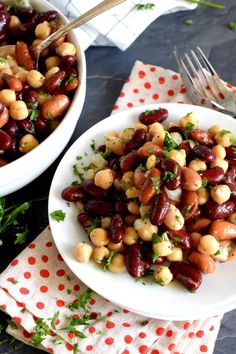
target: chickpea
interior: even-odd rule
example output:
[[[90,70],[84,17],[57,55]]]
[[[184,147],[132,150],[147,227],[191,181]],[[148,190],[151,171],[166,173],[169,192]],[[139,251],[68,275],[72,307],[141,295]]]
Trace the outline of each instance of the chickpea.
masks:
[[[108,162],[99,154],[94,154],[91,159],[91,164],[100,169],[105,169],[108,164]]]
[[[206,204],[209,198],[209,194],[206,188],[202,187],[201,187],[196,191],[198,199],[198,203],[199,205],[203,205]]]
[[[182,167],[186,165],[186,153],[184,149],[176,150],[174,149],[170,151],[168,157],[169,158],[174,160]]]
[[[138,234],[141,239],[145,241],[151,241],[152,239],[152,234],[158,232],[158,227],[152,224],[151,223],[149,218],[147,218],[143,220],[141,219],[136,219],[134,223],[134,227]]]
[[[119,251],[120,253],[124,253],[125,249],[125,246],[122,241],[118,243],[109,242],[107,246],[107,247],[109,250],[110,251]]]
[[[154,271],[154,277],[157,282],[162,286],[164,286],[168,284],[172,281],[173,277],[173,276],[170,270],[167,266],[158,266]]]
[[[162,131],[161,131],[153,136],[152,141],[155,145],[156,144],[161,147],[163,146],[165,138],[165,134],[166,134],[164,130]]]
[[[198,244],[202,236],[201,234],[197,232],[194,232],[189,234],[191,241],[192,248],[193,247],[197,247]]]
[[[207,170],[207,166],[205,162],[201,160],[193,160],[189,163],[189,167],[193,169],[197,172],[201,171],[205,171]]]
[[[74,254],[77,260],[82,263],[88,263],[90,259],[91,255],[93,251],[92,247],[88,244],[83,242],[78,244],[77,244],[74,249]]]
[[[124,142],[127,142],[133,137],[134,133],[134,128],[127,128],[123,129],[119,134],[119,138]]]
[[[229,221],[234,224],[236,224],[236,212],[233,213],[229,216],[228,221]]]
[[[219,158],[216,158],[212,163],[211,161],[210,167],[221,167],[224,171],[225,173],[227,170],[229,165],[227,161]]]
[[[141,217],[143,218],[144,217],[150,213],[152,206],[151,204],[146,204],[148,205],[142,204],[141,204],[139,208]]]
[[[225,148],[221,145],[216,145],[212,147],[212,151],[215,153],[216,157],[217,158],[224,159],[226,156],[226,152]]]
[[[152,124],[149,127],[149,132],[151,135],[153,137],[159,134],[164,132],[165,133],[163,125],[160,123],[156,122]]]
[[[75,203],[77,211],[78,209],[78,214],[84,213],[85,212],[84,207],[84,206],[81,202],[77,201]]]
[[[32,44],[32,48],[34,48],[43,42],[43,40],[41,39],[35,39]],[[49,49],[47,48],[45,48],[42,52],[41,56],[47,56],[49,53]]]
[[[198,121],[197,118],[194,113],[190,112],[192,113],[189,113],[183,117],[181,118],[180,123],[181,127],[185,128],[188,123],[192,123],[195,127],[196,126],[198,125]]]
[[[127,206],[128,211],[132,214],[139,216],[140,215],[139,206],[137,203],[133,202],[129,202]]]
[[[215,237],[211,235],[205,235],[200,238],[197,248],[200,253],[208,255],[214,255],[219,249],[219,243]]]
[[[125,232],[122,239],[125,244],[130,245],[137,243],[139,237],[137,231],[132,227],[130,226],[125,228]]]
[[[93,255],[92,253],[93,258],[97,263],[101,263],[103,259],[108,257],[110,254],[110,252],[106,247],[102,246],[100,247],[95,247],[93,251]]]
[[[124,144],[122,140],[119,137],[115,136],[107,137],[106,135],[105,139],[105,143],[106,147],[110,149],[111,151],[120,156],[124,154]]]
[[[18,120],[22,120],[26,118],[27,118],[28,114],[28,109],[24,101],[19,100],[19,101],[12,102],[10,105],[10,115],[13,119]]]
[[[58,72],[60,69],[59,67],[53,67],[47,71],[45,75],[45,79],[47,80],[51,78],[54,74]]]
[[[130,171],[126,172],[125,172],[122,177],[120,181],[120,185],[123,190],[125,191],[130,188],[133,187],[133,180],[134,172]]]
[[[170,128],[175,127],[179,127],[180,125],[180,123],[176,121],[170,121],[167,125],[166,129],[168,130]]]
[[[235,246],[232,240],[225,240],[220,242],[219,251],[216,255],[213,256],[214,260],[215,260],[222,263],[222,262],[226,262],[231,258],[234,256],[235,250]]]
[[[27,153],[32,150],[37,146],[39,145],[39,144],[38,140],[33,136],[35,135],[30,134],[26,134],[20,139],[19,144],[19,150],[23,153]]]
[[[14,30],[18,27],[21,26],[21,22],[19,18],[17,16],[13,15],[12,14],[10,21],[9,28],[10,30]]]
[[[113,273],[117,274],[125,272],[126,268],[125,263],[125,259],[124,255],[120,253],[116,253],[113,257],[110,264],[108,266],[109,271],[111,271]]]
[[[103,189],[107,190],[108,189],[112,186],[114,180],[112,170],[110,169],[99,170],[95,175],[94,182],[95,184]]]
[[[215,125],[211,126],[208,130],[208,133],[213,137],[218,133],[223,130],[224,130],[224,127],[220,125]]]
[[[5,105],[8,107],[9,107],[12,102],[16,101],[16,96],[15,91],[14,91],[10,89],[4,89],[0,91],[0,101]]]
[[[223,129],[214,136],[214,138],[217,143],[218,144],[224,147],[229,147],[232,143],[232,133],[230,131]]]
[[[170,241],[171,240],[162,240],[164,241],[153,244],[153,249],[156,254],[161,257],[165,257],[171,254],[172,254],[174,246],[173,245]]]
[[[111,221],[111,217],[102,217],[101,221],[101,225],[103,229],[108,229],[110,225]]]
[[[84,175],[85,177],[85,179],[94,180],[95,174],[95,169],[91,168],[87,170],[86,170]]]
[[[177,132],[171,132],[170,135],[173,140],[179,145],[181,144],[183,140],[181,134]]]
[[[184,219],[179,209],[172,204],[171,203],[169,210],[165,219],[164,220],[165,225],[172,230],[179,230],[183,228],[184,224]]]
[[[63,56],[70,55],[75,56],[76,54],[76,50],[75,46],[71,43],[67,42],[63,42],[63,43],[59,45],[56,49],[56,51],[59,56]]]
[[[191,139],[186,140],[184,141],[189,143],[191,148],[194,148],[196,145],[195,141]]]
[[[0,71],[5,70],[3,69],[8,69],[9,68],[9,64],[7,60],[5,58],[1,57],[0,58]]]
[[[230,199],[231,191],[228,185],[217,185],[213,187],[210,192],[212,199],[219,204],[221,204],[225,202]]]
[[[146,125],[145,125],[140,122],[138,122],[134,124],[134,129],[136,130],[140,129],[144,129],[146,132],[147,130],[148,129]]]
[[[45,82],[45,78],[39,71],[35,70],[30,70],[27,75],[27,81],[30,86],[36,89],[42,86],[43,86],[44,82]]]
[[[51,56],[49,57],[45,60],[45,62],[47,71],[54,67],[60,67],[61,61],[61,59],[57,56]]]
[[[150,155],[147,159],[146,163],[146,167],[149,171],[150,170],[156,166],[157,159],[155,155]]]
[[[107,245],[109,242],[108,234],[107,230],[106,230],[102,228],[95,228],[91,231],[90,236],[91,241],[95,246],[99,247]]]
[[[17,66],[18,67],[12,68],[14,69],[14,73],[15,77],[19,79],[22,82],[27,82],[27,77],[28,71],[21,67]]]
[[[46,21],[43,22],[38,24],[35,29],[35,36],[40,39],[44,40],[45,39],[50,35],[51,29],[48,22]]]
[[[138,197],[139,195],[139,189],[138,189],[134,186],[130,188],[129,188],[125,191],[127,199],[134,198]]]
[[[171,254],[167,255],[167,259],[172,262],[181,261],[183,260],[183,252],[181,248],[177,247],[173,247],[172,252]]]

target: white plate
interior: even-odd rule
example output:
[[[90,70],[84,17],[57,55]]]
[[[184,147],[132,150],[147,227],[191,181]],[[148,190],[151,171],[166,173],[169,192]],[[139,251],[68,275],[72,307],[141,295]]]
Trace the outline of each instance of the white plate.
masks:
[[[56,246],[69,267],[76,276],[90,288],[105,298],[122,307],[149,317],[171,320],[188,320],[202,318],[228,311],[236,307],[236,283],[234,279],[236,264],[236,259],[231,262],[223,264],[217,264],[217,268],[214,274],[204,275],[202,284],[196,293],[190,293],[175,281],[166,287],[161,287],[155,284],[144,285],[131,277],[126,273],[118,275],[108,272],[104,272],[92,261],[88,264],[81,264],[73,257],[73,248],[75,244],[84,241],[88,242],[88,237],[78,223],[76,218],[77,214],[76,210],[71,204],[70,208],[60,196],[62,190],[74,180],[73,167],[77,155],[84,156],[85,152],[88,153],[88,162],[91,155],[90,143],[93,138],[97,144],[102,144],[104,133],[112,129],[119,130],[126,127],[132,126],[141,112],[150,109],[161,107],[167,108],[169,112],[169,121],[178,120],[184,115],[190,112],[195,112],[203,129],[219,123],[236,134],[236,121],[221,113],[201,107],[181,104],[159,104],[139,107],[122,112],[107,118],[92,127],[81,136],[70,148],[60,162],[52,182],[49,198],[49,212],[60,209],[67,213],[64,222],[58,223],[49,216],[51,229]]]

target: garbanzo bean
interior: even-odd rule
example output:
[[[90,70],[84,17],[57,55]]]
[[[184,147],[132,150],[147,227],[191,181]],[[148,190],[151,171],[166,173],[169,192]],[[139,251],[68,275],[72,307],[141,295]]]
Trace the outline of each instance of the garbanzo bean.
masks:
[[[24,101],[18,100],[20,101],[15,101],[10,104],[10,115],[13,119],[18,120],[22,120],[26,118],[27,118],[28,114],[29,114],[28,109]]]
[[[218,144],[224,147],[229,147],[232,143],[232,133],[229,131],[224,129],[220,131],[214,136],[214,138]]]
[[[173,245],[169,240],[164,240],[161,242],[156,243],[153,245],[153,249],[156,254],[158,254],[158,256],[163,257],[170,256],[168,255],[172,254],[174,246]]]
[[[225,202],[230,199],[231,191],[228,185],[217,185],[212,188],[210,192],[212,199],[219,204],[221,204]]]
[[[200,253],[208,255],[214,255],[219,249],[219,243],[214,236],[210,235],[205,235],[200,238],[197,248]]]
[[[47,70],[47,71],[54,67],[59,67],[61,63],[61,59],[57,56],[52,56],[48,57],[45,61],[46,66]]]
[[[207,170],[207,166],[205,162],[201,160],[191,160],[190,164],[189,162],[189,167],[193,169],[197,172],[203,171]]]
[[[218,133],[223,130],[224,130],[224,127],[220,125],[215,125],[211,126],[208,130],[208,131],[213,137]]]
[[[39,144],[38,140],[33,136],[35,135],[30,134],[26,134],[20,139],[19,144],[19,148],[20,152],[25,153],[27,153],[34,149]]]
[[[225,148],[221,145],[216,145],[212,147],[212,151],[215,153],[216,157],[217,158],[224,159],[226,156],[226,152]]]
[[[46,21],[43,22],[38,24],[35,29],[35,34],[37,38],[42,39],[42,40],[47,38],[50,35],[51,29],[48,22]]]
[[[91,241],[95,246],[100,247],[107,245],[109,242],[108,234],[107,230],[106,230],[102,228],[95,228],[91,231],[90,236]]]
[[[164,220],[165,225],[171,229],[172,230],[179,230],[183,228],[184,224],[184,219],[180,211],[177,207],[172,204],[171,204],[168,212],[167,215]]]
[[[113,174],[111,169],[105,169],[100,171],[99,171],[95,174],[94,181],[95,184],[103,189],[108,189],[112,186],[114,179]]]
[[[39,71],[35,70],[30,70],[27,75],[27,80],[30,86],[37,89],[38,88],[39,88],[44,85],[45,78]]]
[[[227,170],[229,165],[228,161],[225,160],[220,158],[216,158],[213,162],[212,161],[210,165],[211,169],[213,167],[221,167],[224,171],[225,173]]]
[[[177,247],[173,247],[172,252],[171,254],[167,255],[167,259],[172,262],[182,261],[183,259],[183,252],[181,248]]]
[[[145,241],[151,241],[153,233],[157,233],[158,229],[157,226],[151,224],[150,220],[151,219],[147,218],[143,220],[141,219],[136,219],[134,223],[134,227],[138,234],[141,239]]]
[[[76,54],[76,49],[75,47],[72,43],[68,42],[63,42],[63,43],[59,45],[56,49],[57,54],[60,56],[65,56],[70,55],[75,56]]]
[[[126,269],[125,264],[125,259],[124,255],[120,253],[116,253],[113,257],[110,264],[108,266],[109,271],[111,271],[113,273],[117,274],[125,272]]]
[[[206,188],[202,187],[201,187],[196,191],[198,199],[198,203],[199,205],[203,205],[206,204],[209,198],[209,194]]]
[[[157,282],[162,286],[164,286],[168,284],[172,281],[173,277],[173,276],[170,270],[167,266],[158,266],[154,271],[154,277]]]
[[[194,113],[190,112],[192,113],[189,113],[180,119],[180,123],[181,127],[185,128],[187,125],[187,124],[191,123],[192,124],[196,127],[198,125],[198,121],[197,118]]]
[[[130,245],[137,243],[137,241],[139,237],[137,231],[132,227],[126,227],[125,230],[125,232],[122,239],[125,244]]]
[[[8,107],[15,101],[16,101],[16,96],[15,91],[14,91],[10,89],[4,89],[0,91],[0,101]]]
[[[88,244],[83,242],[76,245],[74,249],[74,253],[77,260],[82,263],[88,263],[90,259],[91,255],[93,251],[92,247]]]
[[[92,253],[93,258],[97,263],[101,263],[103,259],[108,257],[110,253],[110,252],[106,247],[102,246],[100,247],[95,247],[93,251],[93,255]]]

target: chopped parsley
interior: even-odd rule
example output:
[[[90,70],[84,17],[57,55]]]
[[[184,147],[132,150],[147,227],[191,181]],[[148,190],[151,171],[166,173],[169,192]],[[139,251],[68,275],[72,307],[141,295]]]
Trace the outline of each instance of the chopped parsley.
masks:
[[[65,85],[72,84],[76,79],[77,81],[76,75],[72,74],[71,74],[67,80],[65,84],[67,84]]]
[[[146,326],[149,322],[148,320],[143,320],[141,321],[140,322],[141,327],[142,326]]]
[[[50,334],[50,329],[48,325],[42,318],[38,318],[36,321],[36,325],[33,331],[32,340],[32,344],[36,347],[40,346],[42,342],[46,337],[46,336]]]
[[[57,311],[54,315],[51,321],[51,325],[54,330],[56,330],[56,322],[59,317],[59,311]]]
[[[155,4],[153,3],[148,3],[144,4],[137,4],[135,7],[135,8],[137,11],[144,10],[153,10],[155,6]]]
[[[18,329],[18,328],[17,324],[12,320],[8,319],[5,321],[9,324],[7,325],[11,325],[9,326],[13,329]]]
[[[15,239],[14,244],[24,244],[26,240],[26,239],[30,232],[28,226],[26,225],[25,229],[21,232],[17,232],[16,235],[16,241]]]
[[[232,134],[231,131],[223,129],[224,130],[221,130],[219,134],[221,135],[219,136],[223,136],[227,134]]]
[[[85,229],[86,232],[89,236],[91,232],[96,228],[101,226],[101,222],[98,218],[94,218],[96,219],[93,219],[91,225],[85,228]]]
[[[50,120],[54,120],[54,118],[51,112],[49,112],[48,115],[48,119]]]
[[[189,204],[190,205],[185,205],[183,209],[183,215],[185,215],[185,216],[190,212],[193,207],[193,205]]]
[[[166,232],[162,233],[160,237],[158,234],[154,233],[152,235],[152,241],[155,245],[155,243],[160,243],[164,241],[168,241],[168,236]]]
[[[186,139],[188,139],[189,135],[191,131],[195,126],[195,124],[190,122],[188,122],[185,127],[183,131],[183,137]],[[188,113],[188,115],[190,114],[192,113]]]
[[[85,336],[81,331],[80,332],[77,328],[78,325],[86,325],[90,324],[88,323],[83,320],[79,318],[76,318],[72,316],[71,316],[67,318],[68,320],[68,325],[61,329],[62,330],[74,333],[76,336],[82,339],[85,338],[87,338],[86,334]]]
[[[72,311],[76,310],[80,308],[81,308],[85,311],[87,310],[86,307],[88,304],[91,298],[92,290],[88,288],[84,293],[80,294],[79,298],[74,302],[68,304],[68,308]],[[79,320],[78,318],[77,320]]]
[[[152,183],[153,183],[153,187],[152,187],[155,192],[158,193],[159,191],[159,187],[158,186],[160,179],[157,177],[152,177],[150,178]]]
[[[6,64],[6,59],[2,58],[0,58],[0,64]]]
[[[114,256],[117,252],[117,250],[113,250],[111,251],[109,256],[104,258],[101,263],[103,271],[107,271],[110,264]]]
[[[108,159],[110,156],[112,152],[110,148],[106,147],[106,148],[104,152],[100,152],[99,150],[99,154],[105,159]]]
[[[223,5],[211,2],[199,0],[185,0],[191,3],[194,3],[199,5],[208,7],[216,9],[225,9],[225,6]]]
[[[152,255],[152,261],[154,264],[159,257],[159,255],[155,252],[153,252]]]
[[[54,340],[54,344],[58,345],[66,343],[65,342],[63,339],[59,338]]]
[[[213,255],[216,256],[220,255],[220,250],[219,250]]]
[[[182,243],[182,239],[180,237],[174,236],[171,238],[177,243]]]
[[[58,222],[64,221],[66,214],[67,213],[65,213],[60,209],[61,210],[56,210],[50,213],[50,215],[52,218],[53,219],[57,221]]]
[[[162,286],[165,286],[165,284],[163,280],[161,279],[157,280],[156,279],[156,284],[157,282],[160,286],[164,287]]]
[[[179,224],[180,222],[181,224],[181,220],[180,216],[176,215],[175,217]]]
[[[208,181],[206,177],[205,176],[202,180],[202,186],[204,189],[207,185]]]
[[[164,149],[168,152],[176,148],[177,146],[178,148],[178,145],[172,138],[168,132],[165,133],[164,145]]]
[[[170,171],[165,171],[163,176],[163,180],[169,182],[169,181],[173,181],[176,177],[176,175]]]
[[[96,152],[97,150],[96,145],[94,140],[92,140],[92,144],[91,142],[90,146],[93,152]]]
[[[78,185],[79,184],[85,179],[84,174],[79,171],[77,164],[74,164],[73,167],[73,172],[75,176],[79,177],[80,181],[78,181]]]
[[[236,32],[236,22],[232,21],[228,24],[228,26],[231,30],[235,30]]]
[[[183,25],[184,24],[188,26],[191,26],[193,24],[193,20],[191,19],[186,19],[183,21]]]

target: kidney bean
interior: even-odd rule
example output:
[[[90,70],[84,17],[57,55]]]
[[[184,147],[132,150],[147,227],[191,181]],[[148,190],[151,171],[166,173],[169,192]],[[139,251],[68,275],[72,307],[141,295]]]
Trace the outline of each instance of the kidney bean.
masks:
[[[5,32],[4,34],[0,34],[0,44],[1,44],[7,41],[7,36]]]
[[[70,99],[65,95],[61,94],[50,97],[43,105],[42,108],[42,114],[45,119],[56,119],[60,117],[66,112],[70,105]]]
[[[189,249],[191,246],[191,240],[188,234],[185,230],[181,229],[182,230],[168,230],[168,234],[171,239],[177,247],[179,247],[183,249]]]
[[[44,86],[44,90],[47,92],[52,94],[61,84],[66,75],[64,71],[60,70],[57,72],[49,78],[46,82]]]
[[[24,99],[26,103],[30,103],[33,104],[33,105],[35,109],[38,103],[38,95],[36,91],[31,89],[30,90],[25,92],[24,97]]]
[[[135,169],[140,162],[138,155],[136,151],[134,151],[122,156],[120,159],[120,167],[123,173],[130,171]]]
[[[207,170],[200,173],[200,174],[203,180],[204,178],[206,179],[208,184],[212,185],[220,183],[224,178],[224,170],[220,167],[214,167]]]
[[[127,213],[127,208],[125,203],[120,200],[119,200],[117,201],[116,201],[115,205],[115,209],[117,213],[123,216],[125,216]]]
[[[189,191],[195,191],[199,189],[201,187],[202,183],[202,179],[200,175],[194,170],[192,168],[186,167],[182,167],[181,180],[181,186],[184,190]]]
[[[91,180],[84,180],[80,185],[83,191],[87,194],[99,199],[99,198],[103,198],[107,196],[107,190],[105,190],[102,188],[98,186]]]
[[[194,251],[190,253],[188,257],[189,262],[194,265],[203,273],[213,273],[215,270],[215,261],[209,255],[205,255],[200,253],[196,251]]]
[[[139,193],[139,201],[142,203],[147,204],[151,202],[151,201],[157,193],[157,191],[160,185],[160,180],[161,174],[160,170],[159,170],[155,168],[151,169]]]
[[[1,76],[3,80],[6,84],[7,84],[8,88],[12,89],[13,91],[17,92],[21,91],[23,87],[21,81],[19,79],[12,75],[5,73]]]
[[[139,120],[142,124],[149,125],[150,125],[156,122],[162,123],[163,121],[167,119],[168,115],[168,111],[164,108],[158,108],[160,109],[156,109],[149,111],[142,112],[139,116]]]
[[[78,63],[76,57],[73,55],[68,55],[64,56],[60,59],[62,59],[62,66],[65,67],[76,67]]]
[[[7,161],[1,158],[0,159],[0,167],[5,166],[7,163]]]
[[[23,88],[22,89],[24,96],[26,93],[27,92],[31,90],[31,86],[27,83],[25,82],[23,83],[22,84]]]
[[[204,206],[204,213],[209,219],[214,220],[219,219],[223,219],[227,218],[233,213],[234,209],[234,203],[231,201],[229,200],[221,204],[219,204],[213,201],[208,201]]]
[[[146,133],[145,129],[141,129],[143,128],[135,130],[133,137],[127,142],[124,145],[124,151],[127,153],[133,150],[137,149],[145,143],[146,139]]]
[[[161,193],[156,196],[152,205],[150,220],[152,224],[157,226],[162,224],[169,210],[170,206],[170,201],[166,194],[167,193]]]
[[[184,262],[172,262],[169,268],[174,278],[175,278],[182,283],[182,284],[187,290],[191,291],[195,291],[198,289],[202,282],[202,277],[200,271],[191,265]]]
[[[9,148],[4,152],[4,157],[5,155],[6,159],[12,161],[17,159],[20,155],[19,149],[18,148],[18,144],[16,138],[11,138],[11,144]]]
[[[47,11],[38,13],[34,16],[34,22],[37,24],[41,23],[45,21],[51,22],[51,21],[55,20],[58,15],[57,11],[53,10],[51,10]]]
[[[90,214],[86,213],[81,213],[77,215],[77,220],[81,226],[85,228],[89,227],[92,223],[93,220]]]
[[[18,122],[18,126],[19,130],[20,130],[25,133],[29,133],[34,134],[35,130],[34,127],[34,123],[31,121],[27,119],[23,119],[25,120],[19,120]]]
[[[4,131],[9,135],[12,137],[15,137],[17,133],[18,129],[17,123],[16,120],[10,118],[6,124],[4,126]]]
[[[108,167],[113,170],[116,171],[120,171],[120,163],[118,159],[116,158],[112,158],[109,162]]]
[[[4,110],[5,106],[0,100],[0,115]]]
[[[24,41],[27,41],[28,43],[33,41],[34,37],[34,33],[36,25],[31,21],[26,23],[25,23],[15,28],[10,30],[8,33],[8,37],[10,42],[14,44],[18,41],[24,39]]]
[[[201,209],[197,208],[198,209],[194,212],[196,213],[194,213],[188,218],[188,222],[192,222],[197,220],[201,215]]]
[[[236,237],[236,225],[228,221],[222,220],[214,220],[211,224],[209,230],[209,234],[216,237],[219,240],[226,240],[235,239]]]
[[[175,132],[177,132],[182,135],[183,131],[183,128],[179,126],[170,126],[172,127],[168,128],[168,132],[170,133]]]
[[[150,155],[154,155],[159,158],[163,158],[164,157],[163,150],[157,145],[151,142],[148,142],[146,143],[138,149],[138,155],[140,158],[147,159]]]
[[[66,76],[61,86],[63,87],[66,92],[69,92],[74,90],[78,87],[79,83],[79,80],[74,76],[68,76],[70,77]]]
[[[200,129],[193,129],[190,131],[190,135],[192,139],[197,141],[201,144],[203,145],[210,146],[214,144],[214,142],[211,136],[208,132],[208,131]]]
[[[15,52],[15,57],[18,65],[23,67],[24,68],[29,71],[34,69],[35,67],[35,62],[32,58],[29,51],[27,44],[21,41],[19,41],[16,43]]]
[[[224,176],[224,180],[227,184],[230,183],[235,184],[236,182],[236,166],[229,168],[225,174]]]
[[[192,149],[190,145],[189,141],[183,141],[179,146],[180,149],[184,149],[186,153],[186,161],[189,162],[192,158]]]
[[[66,73],[66,76],[67,78],[71,76],[78,77],[78,73],[75,68],[69,67],[65,67],[63,68]]]
[[[183,190],[182,192],[180,206],[181,204],[181,206],[180,210],[186,222],[187,221],[196,213],[198,206],[198,197],[196,192],[194,191],[189,191]]]
[[[51,129],[50,125],[48,121],[39,116],[35,121],[34,124],[35,124],[35,128],[38,134],[44,138],[51,134]]]
[[[83,190],[80,185],[74,185],[76,186],[70,185],[72,186],[67,187],[63,190],[61,194],[62,198],[66,200],[66,201],[73,202],[77,201],[81,202],[84,202],[86,199],[85,195],[83,191]]]
[[[9,135],[4,131],[0,129],[0,150],[3,150],[4,151],[10,148],[11,146],[11,136]]]
[[[163,172],[164,173],[162,178],[166,187],[171,190],[175,190],[176,189],[180,186],[181,182],[181,168],[179,164],[175,161],[171,159],[164,159],[161,163],[160,165],[161,169]]]
[[[85,210],[93,215],[98,216],[96,215],[103,216],[108,216],[112,214],[114,209],[113,204],[113,203],[108,200],[104,199],[93,199],[85,202]]]
[[[24,92],[20,91],[15,93],[16,95],[16,100],[23,100],[23,93]]]
[[[4,108],[2,112],[0,114],[0,128],[1,128],[8,122],[9,118],[9,109],[8,111],[7,107],[4,106]]]
[[[128,247],[125,256],[125,260],[126,268],[128,272],[132,277],[137,278],[144,275],[145,271],[149,269],[150,269],[151,265],[150,263],[144,260],[144,257],[142,245],[138,244],[134,244]]]
[[[216,156],[213,151],[206,146],[202,145],[196,145],[192,150],[192,152],[193,156],[206,162],[211,162],[215,160]]]
[[[109,237],[110,241],[114,243],[118,243],[122,241],[122,238],[125,232],[125,228],[124,225],[123,220],[120,214],[117,213],[112,217],[111,222],[109,228]]]
[[[1,11],[0,12],[0,35],[5,35],[9,26],[9,25],[11,18],[10,14],[7,11],[3,10]]]
[[[0,2],[0,11],[4,10],[5,4],[2,2]]]
[[[9,9],[10,14],[16,16],[20,19],[21,22],[26,22],[32,20],[36,12],[33,8],[29,6],[25,7],[18,6],[14,6]]]
[[[236,145],[232,145],[230,146],[225,148],[226,152],[226,157],[230,159],[233,158],[231,159],[236,159]]]
[[[204,230],[210,225],[211,221],[210,219],[203,217],[201,217],[195,221],[193,221],[186,223],[185,228],[186,226],[186,231],[189,233],[195,232],[199,232]]]

